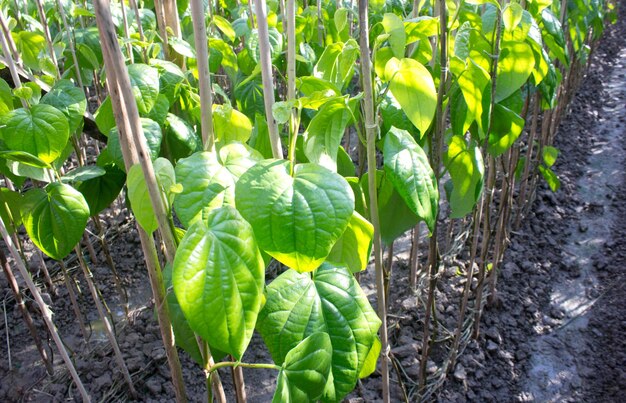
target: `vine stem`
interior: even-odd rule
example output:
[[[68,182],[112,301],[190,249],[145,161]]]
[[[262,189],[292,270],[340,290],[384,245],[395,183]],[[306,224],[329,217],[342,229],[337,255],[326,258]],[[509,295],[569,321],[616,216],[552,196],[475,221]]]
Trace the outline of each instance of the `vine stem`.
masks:
[[[258,31],[259,41],[261,69],[263,87],[265,111],[269,132],[273,158],[278,159],[283,159],[282,147],[277,124],[272,113],[272,108],[275,102],[271,59],[266,7],[265,0],[254,0]]]
[[[367,154],[368,180],[370,208],[370,217],[374,228],[373,245],[375,264],[378,312],[381,322],[380,332],[381,351],[382,396],[385,403],[390,402],[389,359],[389,348],[387,330],[387,311],[385,297],[385,282],[383,268],[383,261],[380,228],[380,221],[378,213],[378,206],[376,178],[377,168],[375,143],[378,133],[378,126],[375,120],[372,76],[369,43],[368,0],[360,0],[358,6],[359,14],[361,66],[362,83],[364,95],[363,104],[367,142],[366,148]]]
[[[231,367],[235,368],[240,367],[247,368],[268,369],[281,370],[282,368],[278,365],[267,363],[248,363],[233,361],[225,361],[214,364],[209,372],[213,372],[221,368]]]
[[[197,59],[198,79],[200,87],[201,127],[202,138],[204,149],[209,151],[214,148],[214,137],[212,115],[212,103],[211,82],[209,70],[209,63],[208,42],[202,0],[191,0],[191,12]]]
[[[16,247],[8,233],[3,221],[0,217],[0,233],[14,260],[14,262],[37,304],[42,314],[44,320],[54,342],[57,347],[64,362],[71,376],[75,383],[84,402],[91,402],[90,397],[85,388],[60,337],[52,319],[52,312],[43,300],[41,295],[38,289],[34,283],[19,254]]]

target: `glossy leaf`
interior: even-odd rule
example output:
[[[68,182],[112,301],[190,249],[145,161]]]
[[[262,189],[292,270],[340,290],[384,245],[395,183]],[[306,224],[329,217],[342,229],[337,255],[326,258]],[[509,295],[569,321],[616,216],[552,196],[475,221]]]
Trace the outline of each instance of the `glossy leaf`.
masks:
[[[245,142],[250,138],[252,131],[252,125],[250,119],[242,113],[234,109],[230,105],[227,104],[223,105],[213,105],[213,122],[216,138],[220,141],[227,143],[231,141],[236,141]]]
[[[434,82],[430,73],[423,65],[412,59],[402,59],[392,58],[387,64],[385,70],[385,76],[390,81],[389,88],[391,92],[413,124],[417,127],[420,132],[420,136],[423,136],[428,129],[433,119],[435,113],[437,101],[437,96]]]
[[[159,156],[163,135],[160,126],[152,120],[147,118],[140,118],[142,128],[150,156],[150,158],[153,162]],[[125,165],[119,137],[119,133],[116,127],[114,127],[109,134],[109,139],[107,144],[107,148],[113,160],[120,169],[125,170]]]
[[[287,359],[289,351],[308,336],[320,332],[328,333],[332,346],[332,362],[331,366],[332,382],[327,385],[324,400],[339,401],[353,389],[366,362],[372,346],[375,342],[380,321],[351,272],[345,268],[336,268],[325,262],[314,274],[312,279],[309,274],[299,274],[292,270],[285,271],[266,288],[267,301],[259,316],[257,327],[267,346],[274,361],[281,366]]]
[[[166,118],[164,134],[161,149],[161,154],[167,156],[173,161],[190,156],[193,152],[198,151],[201,147],[201,140],[190,125],[184,120],[173,114],[168,113]]]
[[[49,92],[42,97],[41,103],[50,105],[56,108],[62,112],[68,120],[70,134],[76,133],[83,120],[83,116],[87,107],[87,102],[83,90],[75,86],[68,80],[59,80]]]
[[[472,211],[482,192],[484,171],[484,166],[481,152],[476,142],[472,140],[468,146],[462,136],[453,136],[450,141],[445,158],[445,165],[450,174],[452,186],[452,191],[448,193],[448,199],[451,210],[450,218],[461,218]]]
[[[423,150],[406,131],[393,128],[386,134],[383,151],[384,159],[384,166],[389,179],[412,211],[426,223],[432,232],[437,218],[439,196],[438,189],[434,173],[431,168],[426,154]]]
[[[346,266],[353,273],[360,272],[366,268],[370,257],[374,231],[373,225],[358,213],[355,211],[352,216],[348,225],[340,239],[336,242],[327,259],[328,262],[341,266]]]
[[[281,160],[263,160],[243,174],[237,183],[235,195],[237,208],[253,228],[261,249],[282,263],[300,272],[307,272],[316,269],[327,257],[335,243],[343,233],[348,224],[354,208],[354,197],[349,186],[343,177],[316,164],[301,164],[295,166],[293,178],[290,174],[289,162]]]
[[[323,105],[310,122],[304,134],[305,142],[304,153],[310,162],[316,163],[332,171],[337,171],[337,153],[346,128],[350,119],[351,114],[344,98],[339,98],[330,101]]]
[[[312,334],[302,341],[287,354],[281,370],[278,376],[276,391],[273,399],[274,403],[287,403],[314,402],[321,397],[329,377],[331,366],[331,360],[333,351],[331,341],[327,333],[321,332]]]
[[[255,241],[252,228],[234,208],[226,206],[212,211],[204,220],[199,220],[189,228],[178,248],[173,265],[173,284],[177,299],[192,329],[216,348],[232,355],[237,359],[241,358],[251,338],[261,306],[264,282],[264,263]]]
[[[124,172],[112,164],[110,164],[103,167],[106,172],[103,176],[94,177],[94,178],[82,181],[76,188],[82,193],[89,207],[91,216],[98,214],[110,205],[117,197],[120,193],[126,181],[126,176]]]
[[[33,106],[29,109],[20,108],[12,111],[0,119],[0,126],[4,125],[0,130],[0,135],[9,149],[16,151],[23,151],[34,155],[46,163],[51,163],[61,155],[65,148],[70,134],[67,119],[62,112],[50,105],[39,104]]]
[[[149,113],[156,102],[159,94],[160,87],[158,70],[156,68],[143,64],[133,64],[128,66],[128,72],[130,79],[132,92],[135,98],[140,115],[144,116]]]
[[[37,188],[32,189],[25,193],[21,210],[22,219],[27,232],[33,243],[47,255],[54,259],[59,260],[67,256],[82,237],[89,215],[89,208],[82,194],[69,185],[58,183],[51,183],[43,189]]]
[[[133,213],[137,221],[146,232],[150,234],[158,229],[158,221],[154,212],[148,189],[144,177],[142,169],[140,164],[135,164],[130,169],[127,176],[128,197],[130,202]]]
[[[529,78],[535,66],[535,59],[531,46],[524,42],[503,42],[501,46],[500,56],[498,62],[498,69],[495,102],[503,100],[521,88]]]

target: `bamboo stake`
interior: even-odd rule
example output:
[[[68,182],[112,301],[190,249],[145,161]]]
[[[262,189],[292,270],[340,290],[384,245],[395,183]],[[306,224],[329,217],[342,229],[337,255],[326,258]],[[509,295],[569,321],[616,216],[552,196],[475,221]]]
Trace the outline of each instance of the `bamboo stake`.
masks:
[[[52,313],[43,300],[39,291],[35,285],[23,262],[20,257],[16,247],[6,229],[4,222],[0,219],[0,233],[5,243],[11,254],[20,273],[27,285],[41,312],[44,320],[64,362],[70,373],[81,395],[84,402],[91,402],[90,398],[75,369],[62,341],[52,320]]]
[[[192,0],[190,1],[196,52],[196,56],[198,72],[198,79],[200,86],[201,127],[203,145],[205,150],[211,151],[214,147],[214,138],[212,114],[212,101],[211,82],[209,70],[209,63],[208,42],[202,0]]]
[[[125,164],[128,169],[140,159],[134,143],[128,140],[132,129],[127,116],[130,105],[126,104],[122,94],[123,82],[121,85],[118,77],[123,71],[123,61],[121,64],[121,51],[117,45],[115,32],[109,7],[108,0],[95,0],[94,5],[100,37],[103,44],[103,52],[108,73],[107,78],[116,122],[120,132],[120,138],[125,141],[125,145],[122,149]],[[166,300],[166,293],[157,251],[153,240],[138,224],[137,226],[148,271],[150,283],[156,306],[159,325],[170,369],[177,402],[183,402],[187,401],[180,360],[175,345],[172,327]],[[136,106],[131,98],[136,120]],[[144,147],[143,156],[147,157],[147,153]],[[124,82],[128,83],[128,77],[127,73]]]
[[[261,62],[262,79],[264,91],[264,103],[266,116],[269,132],[273,158],[282,160],[283,156],[281,142],[279,135],[278,127],[272,113],[272,107],[275,101],[274,94],[274,89],[272,73],[272,67],[267,19],[266,5],[264,0],[254,0],[257,21]]]
[[[389,348],[387,330],[387,311],[386,307],[382,249],[381,245],[380,224],[378,209],[376,178],[376,155],[375,144],[378,133],[378,126],[375,120],[372,77],[369,43],[368,0],[359,1],[360,50],[362,81],[364,96],[363,104],[367,142],[367,156],[370,215],[374,228],[373,247],[375,263],[377,294],[378,313],[381,320],[381,326],[379,331],[381,343],[382,398],[385,403],[390,402],[389,359]]]
[[[446,109],[443,105],[443,95],[447,78],[447,34],[447,8],[444,0],[438,0],[439,23],[441,32],[439,38],[441,71],[437,96],[437,107],[435,117],[435,127],[431,137],[431,150],[430,161],[435,177],[435,186],[439,187],[440,169],[440,157],[445,129],[446,119]],[[438,222],[439,209],[437,209],[434,226],[429,243],[429,284],[427,302],[425,307],[424,328],[422,344],[422,354],[420,362],[419,389],[420,394],[423,393],[427,378],[427,362],[430,350],[431,336],[430,332],[431,312],[435,315],[435,291],[439,268]],[[436,331],[437,322],[435,317],[433,338],[436,338]]]
[[[53,375],[54,370],[47,352],[44,347],[40,337],[34,324],[31,316],[23,300],[19,287],[12,270],[3,251],[0,248],[0,262],[12,291],[16,302],[34,342],[49,375]]]
[[[55,67],[57,79],[61,77],[58,65],[58,62],[51,37],[46,15],[42,5],[41,0],[36,0],[36,3],[41,24],[43,25],[44,36],[46,40],[50,54],[51,59]]]

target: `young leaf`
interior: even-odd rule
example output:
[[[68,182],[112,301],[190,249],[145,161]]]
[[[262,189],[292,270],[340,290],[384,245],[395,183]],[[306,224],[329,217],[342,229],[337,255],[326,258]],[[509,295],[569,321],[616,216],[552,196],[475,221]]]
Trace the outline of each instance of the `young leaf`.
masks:
[[[322,395],[328,380],[331,367],[331,359],[333,351],[331,341],[327,333],[321,332],[312,334],[302,341],[287,354],[281,370],[277,379],[277,387],[272,402],[281,403],[288,403],[313,402],[318,400]]]
[[[140,164],[135,164],[130,169],[127,177],[128,197],[130,201],[132,211],[137,221],[146,232],[150,234],[158,229],[158,221],[153,209],[148,189],[144,177],[142,169]]]
[[[543,177],[545,179],[549,186],[552,192],[557,192],[560,188],[560,181],[557,175],[549,168],[542,165],[539,165],[539,170]]]
[[[43,189],[37,188],[31,189],[25,194],[21,208],[21,215],[26,230],[34,244],[47,255],[56,260],[63,259],[81,239],[89,216],[89,208],[82,194],[69,185],[58,183],[51,183]]]
[[[359,272],[365,269],[369,261],[370,256],[374,230],[372,224],[355,211],[354,211],[349,223],[341,238],[336,242],[327,259],[328,262],[341,266],[346,266],[353,273]]]
[[[543,160],[547,167],[552,167],[556,161],[557,158],[559,154],[560,153],[558,149],[552,146],[544,146],[542,150]]]
[[[339,401],[353,389],[366,362],[372,346],[375,342],[380,320],[368,301],[366,296],[350,271],[343,267],[337,268],[325,263],[315,272],[313,277],[290,270],[286,271],[273,281],[266,289],[266,303],[259,316],[257,327],[266,344],[275,363],[279,365],[286,363],[289,351],[309,335],[324,331],[329,335],[332,346],[331,375],[332,382],[327,385],[324,400]]]
[[[3,187],[0,190],[0,216],[9,234],[13,234],[22,223],[22,220],[20,212],[20,208],[22,204],[22,198],[21,194],[15,191],[12,191]]]
[[[23,151],[34,155],[46,163],[51,163],[59,157],[64,150],[70,136],[68,121],[64,114],[53,106],[43,104],[33,105],[30,109],[19,108],[12,111],[0,119],[0,126],[5,125],[0,130],[0,136],[10,150],[17,151]]]
[[[216,136],[218,141],[226,143],[234,141],[246,142],[250,137],[252,133],[252,125],[250,119],[245,115],[237,110],[232,108],[230,105],[225,104],[223,105],[213,105],[213,124]]]
[[[42,97],[41,103],[50,105],[56,108],[62,112],[68,120],[70,133],[72,134],[76,132],[83,120],[83,114],[86,112],[87,102],[83,91],[68,80],[59,80],[49,92]]]
[[[254,151],[229,154],[232,149],[225,145],[220,151],[221,163],[218,159],[218,155],[214,152],[198,152],[179,161],[175,168],[177,180],[183,187],[183,191],[175,198],[174,207],[178,217],[184,226],[188,227],[210,211],[224,205],[234,206],[234,201],[235,184],[241,174],[261,159],[260,155]]]
[[[495,104],[493,111],[491,132],[489,134],[488,152],[495,156],[499,156],[511,147],[522,131],[525,123],[524,119],[514,112],[507,108],[499,104]]]
[[[479,198],[482,191],[484,170],[482,155],[476,142],[472,140],[469,147],[462,136],[453,136],[450,141],[445,159],[446,167],[450,174],[453,187],[451,192],[447,195],[451,210],[450,218],[460,218],[471,212]]]
[[[412,211],[426,223],[431,231],[433,231],[437,216],[439,198],[438,187],[434,173],[431,168],[426,154],[409,133],[392,127],[385,137],[383,153],[384,157],[384,167],[389,179]]]
[[[404,57],[406,42],[406,35],[404,23],[402,21],[398,16],[392,13],[386,13],[383,17],[382,24],[386,32],[389,36],[387,40],[392,50],[395,57],[400,59]]]
[[[156,68],[143,64],[133,64],[128,66],[128,72],[130,79],[132,91],[136,100],[138,109],[141,116],[148,114],[156,102],[159,94],[160,87],[158,70]]]
[[[406,58],[399,60],[394,57],[387,64],[385,70],[385,76],[390,82],[389,89],[413,124],[417,127],[420,132],[420,136],[423,136],[428,129],[431,123],[435,113],[437,101],[437,96],[434,82],[430,73],[424,66],[415,60]]]
[[[498,64],[495,103],[505,99],[521,88],[526,82],[534,69],[535,63],[535,58],[531,47],[525,42],[502,42]]]
[[[264,277],[264,263],[255,241],[251,227],[234,208],[225,206],[211,212],[205,219],[199,220],[191,226],[181,241],[173,263],[173,286],[180,306],[193,330],[215,347],[240,360],[251,338],[260,308],[263,295]]]
[[[236,185],[235,197],[237,208],[253,228],[261,249],[282,263],[300,272],[306,272],[314,270],[326,259],[334,244],[344,232],[354,209],[354,196],[345,178],[314,163],[295,165],[294,176],[290,176],[289,162],[281,160],[263,160],[242,175]]]
[[[316,163],[332,171],[337,171],[337,157],[338,149],[351,115],[344,98],[338,98],[328,102],[323,105],[310,122],[304,134],[305,140],[304,152],[309,161]]]

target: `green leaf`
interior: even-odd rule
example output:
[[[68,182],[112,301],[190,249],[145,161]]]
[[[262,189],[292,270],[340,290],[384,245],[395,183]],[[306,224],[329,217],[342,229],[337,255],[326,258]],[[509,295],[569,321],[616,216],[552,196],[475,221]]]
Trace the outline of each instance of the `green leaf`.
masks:
[[[17,46],[17,49],[25,65],[31,69],[39,70],[39,60],[40,54],[46,52],[46,42],[44,37],[40,33],[34,32],[30,32],[25,30],[16,34],[12,33],[14,39]]]
[[[58,183],[51,183],[43,189],[35,188],[30,190],[25,194],[21,208],[22,219],[27,232],[34,244],[47,255],[53,259],[60,260],[67,256],[82,237],[89,215],[89,208],[82,194],[69,185]]]
[[[46,163],[51,163],[61,155],[64,150],[70,135],[67,119],[62,112],[50,105],[39,104],[33,106],[29,109],[20,108],[12,111],[0,119],[0,125],[4,125],[0,131],[0,135],[10,150],[17,151],[23,151],[34,155]]]
[[[276,403],[301,402],[315,402],[322,396],[330,374],[332,353],[333,351],[331,341],[327,333],[319,332],[312,334],[302,341],[287,354],[282,368],[277,379],[277,387],[272,401]]]
[[[344,177],[354,177],[356,174],[356,169],[354,163],[349,155],[341,145],[338,149],[337,160],[337,173]]]
[[[404,56],[406,44],[406,34],[404,24],[398,16],[392,13],[387,13],[383,15],[382,25],[389,36],[387,39],[395,57],[399,59],[403,58]]]
[[[140,164],[135,164],[130,169],[127,176],[128,197],[130,202],[133,213],[137,221],[146,232],[150,234],[158,229],[158,221],[154,212],[148,189],[144,177],[142,169]]]
[[[170,104],[166,96],[160,93],[155,104],[151,110],[146,117],[156,122],[162,126],[165,122],[170,108]]]
[[[51,165],[43,161],[37,157],[27,152],[19,151],[0,151],[0,157],[10,161],[15,161],[27,165],[34,167],[41,168],[51,168]]]
[[[227,104],[222,105],[213,105],[213,124],[217,140],[221,142],[227,143],[231,141],[235,141],[246,142],[250,137],[252,133],[252,125],[250,119],[245,115]]]
[[[195,59],[196,57],[195,49],[186,41],[176,36],[168,36],[168,43],[172,48],[175,52],[182,56]]]
[[[556,147],[550,146],[543,146],[542,152],[543,160],[544,162],[547,167],[552,167],[556,161],[560,152]]]
[[[73,85],[73,83],[67,80],[59,80],[49,92],[42,97],[41,103],[50,105],[56,108],[62,112],[68,120],[69,126],[69,130],[71,134],[76,133],[83,120],[83,116],[87,107],[87,102],[83,90]]]
[[[0,116],[3,116],[9,113],[9,111],[13,110],[13,97],[12,93],[11,88],[6,81],[0,78]]]
[[[350,120],[351,114],[344,98],[337,98],[324,104],[311,120],[304,134],[305,142],[304,152],[309,161],[320,165],[332,171],[337,171],[337,153],[346,128]]]
[[[181,83],[185,80],[185,75],[179,66],[171,62],[158,59],[150,59],[150,65],[156,68],[159,74],[159,93],[166,96],[170,105],[173,105],[177,100],[178,95]]]
[[[266,303],[259,316],[257,327],[270,352],[275,363],[279,365],[286,363],[289,351],[308,336],[320,332],[328,333],[332,346],[331,381],[327,386],[324,400],[339,401],[353,389],[366,362],[372,346],[375,342],[380,321],[364,293],[350,271],[345,268],[336,268],[325,262],[314,274],[313,278],[307,274],[299,274],[292,270],[285,271],[266,288]]]
[[[173,161],[190,156],[193,152],[198,151],[201,147],[201,141],[191,126],[184,120],[173,114],[168,113],[165,123],[165,130],[163,140],[161,146],[161,153],[167,156]]]
[[[481,152],[476,142],[472,140],[468,147],[463,136],[453,136],[450,141],[445,158],[445,165],[450,174],[453,187],[451,192],[447,195],[451,210],[450,218],[461,218],[472,211],[482,192],[484,171],[484,166]]]
[[[347,182],[343,177],[316,164],[297,164],[294,169],[294,177],[290,176],[289,162],[282,160],[263,160],[243,174],[237,183],[235,192],[236,206],[247,221],[251,223],[261,249],[282,263],[300,272],[307,272],[315,269],[326,259],[334,244],[343,233],[348,224],[354,208],[354,196]]]
[[[122,170],[111,164],[103,166],[106,172],[103,176],[96,177],[82,182],[76,187],[83,195],[89,207],[91,216],[96,215],[108,207],[117,197],[120,193],[126,181],[126,175]]]
[[[523,14],[523,8],[517,3],[511,3],[506,5],[502,12],[502,18],[504,25],[505,29],[510,32],[514,30],[522,20]]]
[[[197,221],[187,232],[180,243],[173,264],[173,284],[177,299],[192,329],[212,345],[240,360],[252,336],[262,302],[264,281],[264,263],[255,241],[252,229],[234,208],[225,206],[211,212],[206,219]]]
[[[394,240],[408,230],[414,227],[420,220],[411,210],[395,188],[385,171],[376,170],[376,180],[378,199],[378,207],[381,229],[380,228],[382,241],[389,246]],[[368,173],[362,176],[360,184],[363,190],[365,199],[369,205]]]
[[[354,211],[349,223],[341,238],[336,242],[327,259],[328,262],[341,266],[346,266],[351,272],[356,273],[364,270],[367,266],[370,257],[374,231],[373,225],[358,213]]]
[[[488,152],[495,156],[499,156],[509,149],[522,132],[525,122],[519,115],[507,108],[499,104],[495,104],[493,110],[491,131],[489,134]]]
[[[156,102],[158,97],[160,88],[159,73],[156,68],[143,64],[133,64],[128,66],[128,72],[130,79],[132,92],[135,98],[140,115],[144,116],[148,114]]]
[[[376,370],[376,366],[381,350],[381,344],[380,340],[377,336],[372,345],[359,374],[359,378],[363,378],[367,377],[372,374]]]
[[[497,77],[495,103],[505,99],[521,88],[527,81],[535,67],[535,58],[531,47],[525,42],[502,42],[500,54],[498,61],[498,72]]]
[[[143,132],[148,148],[150,158],[153,162],[159,156],[163,134],[159,125],[151,119],[145,118],[140,118]],[[115,127],[110,131],[107,146],[111,157],[115,163],[120,169],[125,170],[124,160],[117,127]]]
[[[20,193],[8,189],[3,187],[4,188],[0,188],[0,216],[7,230],[10,235],[16,232],[19,227],[22,223],[20,208],[23,202]]]
[[[102,167],[95,165],[90,166],[82,166],[74,169],[65,173],[61,179],[63,183],[77,182],[81,182],[96,178],[102,176],[106,174],[106,170]]]
[[[539,165],[539,170],[543,177],[545,179],[549,186],[552,192],[557,192],[560,188],[560,181],[557,175],[549,168],[542,165]]]
[[[385,70],[385,76],[390,81],[389,88],[391,92],[413,124],[417,127],[420,132],[420,136],[423,136],[428,129],[433,119],[435,113],[437,101],[437,96],[434,82],[430,73],[423,65],[412,59],[403,59],[391,58],[387,64]]]
[[[98,128],[105,136],[108,136],[110,132],[116,125],[115,118],[113,112],[111,100],[110,96],[107,95],[104,101],[96,111],[94,115],[95,121]]]
[[[471,121],[476,121],[478,127],[481,132],[483,137],[488,125],[486,119],[488,116],[488,109],[486,112],[483,106],[490,97],[490,90],[491,86],[488,87],[491,81],[488,72],[472,59],[470,59],[465,70],[459,75],[457,80],[467,107],[468,112],[471,116]]]
[[[219,15],[213,14],[211,21],[222,33],[230,42],[234,42],[237,36],[232,26],[228,20],[223,17]]]
[[[163,271],[163,280],[166,290],[168,290],[166,298],[168,308],[174,334],[175,344],[189,354],[189,355],[198,365],[203,366],[204,361],[198,345],[196,335],[190,326],[179,304],[175,294],[171,289],[172,285],[172,265],[167,263]],[[215,354],[212,348],[211,352],[215,360]]]
[[[174,167],[170,161],[164,158],[157,158],[153,163],[156,180],[162,192],[166,197],[165,199],[167,202],[166,208],[170,211],[176,195],[176,184],[177,186]]]
[[[340,42],[329,45],[325,47],[316,64],[313,71],[313,76],[332,84],[337,89],[345,88],[354,73],[354,64],[359,53],[358,43],[354,39],[350,39],[344,43]]]
[[[420,218],[425,221],[430,230],[434,229],[437,217],[439,196],[437,183],[426,154],[409,133],[392,127],[385,137],[383,153],[384,157],[384,167],[389,179],[412,211]]]

